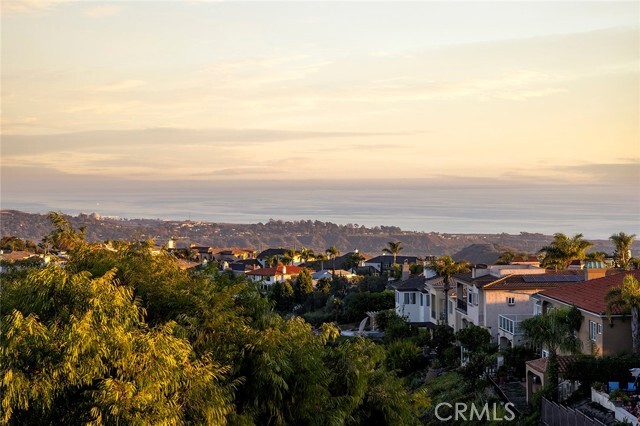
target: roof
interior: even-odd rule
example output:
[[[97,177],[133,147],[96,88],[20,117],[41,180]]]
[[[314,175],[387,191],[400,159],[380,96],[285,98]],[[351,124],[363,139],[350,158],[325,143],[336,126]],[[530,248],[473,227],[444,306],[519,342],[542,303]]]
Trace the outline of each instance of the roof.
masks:
[[[543,358],[539,358],[534,360],[526,361],[526,365],[530,367],[538,372],[544,374],[546,371],[549,357],[545,357]],[[559,370],[559,374],[564,374],[567,370],[569,365],[575,361],[576,356],[572,355],[565,356],[557,356]]]
[[[299,267],[290,265],[285,266],[281,265],[276,266],[278,267],[262,268],[247,272],[246,276],[247,275],[262,276],[291,275],[296,275],[300,273],[304,268]],[[286,273],[284,271],[286,267]]]
[[[200,263],[188,261],[183,259],[179,259],[175,260],[177,261],[179,268],[184,270],[187,269],[191,269],[200,266]]]
[[[10,251],[12,252],[0,254],[0,258],[3,260],[10,261],[17,261],[26,259],[37,255],[33,253],[26,251]]]
[[[366,263],[392,264],[394,259],[393,255],[389,254],[385,255],[377,256],[367,260],[364,262]],[[396,255],[396,264],[404,264],[405,260],[409,263],[414,263],[418,262],[418,257],[414,256],[408,256]]]
[[[550,289],[539,292],[540,296],[559,301],[599,315],[606,315],[606,307],[605,296],[610,289],[620,286],[627,275],[631,275],[640,281],[640,270],[634,270],[587,281],[563,286],[558,288]],[[623,313],[618,310],[613,312],[613,314],[619,314]]]
[[[314,277],[329,274],[329,275],[344,276],[350,276],[354,275],[354,274],[348,271],[340,269],[338,269],[334,271],[330,269],[325,269],[314,273],[312,276]]]
[[[250,254],[256,252],[256,250],[248,248],[245,248],[233,247],[231,248],[220,248],[214,249],[214,253],[221,255],[227,255],[242,254],[246,253]]]
[[[425,286],[425,279],[423,275],[420,275],[413,277],[403,281],[396,285],[396,291],[418,291],[422,290]]]
[[[454,280],[474,285],[478,288],[482,288],[486,290],[532,290],[554,288],[576,282],[576,280],[584,281],[584,271],[580,270],[547,270],[542,274],[512,274],[501,277],[497,277],[493,275],[488,275],[472,278],[472,272],[460,273],[453,276]]]
[[[270,248],[263,251],[257,255],[257,258],[265,258],[271,256],[283,256],[287,253],[285,252],[289,249],[281,248]]]

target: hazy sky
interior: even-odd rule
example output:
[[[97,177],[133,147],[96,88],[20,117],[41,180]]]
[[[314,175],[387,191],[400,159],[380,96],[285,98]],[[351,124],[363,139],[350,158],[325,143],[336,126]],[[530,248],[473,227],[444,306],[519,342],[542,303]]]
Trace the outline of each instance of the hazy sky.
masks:
[[[140,180],[295,179],[361,179],[428,178],[448,176],[588,182],[612,175],[637,179],[640,154],[639,131],[639,2],[590,2],[406,2],[212,2],[182,1],[90,2],[2,1],[2,152],[3,186],[13,185],[20,176],[73,175],[111,177]]]

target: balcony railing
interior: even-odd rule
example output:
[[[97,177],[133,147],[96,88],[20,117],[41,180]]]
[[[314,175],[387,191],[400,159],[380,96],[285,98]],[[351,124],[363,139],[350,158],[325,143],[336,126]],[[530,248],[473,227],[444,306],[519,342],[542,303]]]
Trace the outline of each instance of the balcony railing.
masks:
[[[517,314],[511,314],[507,315],[499,315],[499,328],[500,330],[515,336],[524,334],[520,327],[520,323],[524,320],[533,317],[533,315]]]
[[[466,314],[467,312],[467,303],[464,301],[460,299],[457,299],[457,309],[461,311]]]

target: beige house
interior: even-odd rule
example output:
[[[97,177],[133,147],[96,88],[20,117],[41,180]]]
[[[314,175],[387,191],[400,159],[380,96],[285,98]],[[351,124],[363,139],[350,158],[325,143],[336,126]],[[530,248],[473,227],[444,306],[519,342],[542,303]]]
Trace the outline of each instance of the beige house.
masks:
[[[618,311],[614,311],[610,317],[606,315],[606,304],[605,297],[609,290],[622,284],[624,277],[630,274],[640,281],[640,270],[628,272],[606,269],[588,262],[585,271],[586,281],[580,282],[542,291],[533,297],[535,301],[534,313],[543,314],[551,309],[565,308],[574,306],[578,308],[582,315],[582,322],[577,336],[581,342],[581,353],[590,354],[601,356],[630,353],[632,349],[631,338],[631,327],[630,314]],[[543,348],[543,358],[527,362],[527,400],[531,397],[539,385],[544,385],[546,378],[546,352]],[[560,388],[567,387],[571,388],[574,384],[567,382],[562,382]],[[563,360],[570,360],[571,356],[564,356]]]
[[[604,356],[625,353],[631,353],[631,328],[630,313],[614,312],[609,319],[606,313],[606,305],[605,296],[610,289],[620,286],[625,276],[630,274],[640,281],[640,270],[626,272],[610,271],[614,274],[540,292],[535,296],[538,311],[543,313],[550,309],[576,306],[582,314],[582,323],[577,335],[582,343],[582,353]]]
[[[531,264],[512,264],[510,265],[492,265],[485,267],[476,267],[467,273],[457,274],[452,277],[453,285],[452,295],[455,299],[455,315],[449,318],[449,322],[456,331],[474,325],[488,329],[494,341],[504,347],[522,344],[523,336],[519,329],[519,322],[533,315],[534,303],[531,296],[543,290],[562,286],[584,280],[584,271],[550,271]]]

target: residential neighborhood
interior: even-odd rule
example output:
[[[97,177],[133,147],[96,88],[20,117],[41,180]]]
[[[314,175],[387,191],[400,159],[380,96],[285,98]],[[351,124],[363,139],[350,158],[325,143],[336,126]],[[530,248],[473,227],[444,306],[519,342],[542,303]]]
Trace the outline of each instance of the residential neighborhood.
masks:
[[[403,248],[401,241],[390,241],[382,250],[384,254],[372,257],[354,249],[343,254],[335,246],[316,251],[306,248],[267,248],[259,252],[249,247],[218,247],[169,239],[164,245],[146,245],[152,257],[174,259],[178,268],[194,276],[211,274],[255,286],[281,315],[299,316],[317,328],[327,322],[338,323],[343,337],[347,339],[358,336],[391,344],[395,332],[407,336],[420,353],[407,368],[416,372],[429,365],[425,373],[445,377],[473,366],[475,372],[465,377],[473,382],[484,378],[484,385],[513,405],[520,416],[534,415],[538,418],[572,412],[579,416],[595,415],[601,409],[605,418],[629,421],[635,408],[621,408],[607,402],[606,393],[632,384],[628,376],[615,369],[605,387],[593,383],[592,394],[586,395],[583,380],[577,379],[574,365],[586,361],[580,356],[603,362],[636,353],[633,314],[623,300],[614,299],[612,295],[640,279],[640,269],[633,269],[634,259],[623,244],[609,257],[587,257],[588,242],[577,235],[572,239],[574,245],[583,247],[572,253],[558,254],[553,250],[570,240],[559,233],[549,247],[541,247],[538,255],[515,255],[505,252],[496,264],[457,262],[446,256],[398,254]],[[2,272],[8,276],[33,267],[42,268],[53,262],[63,267],[70,258],[69,252],[55,248],[72,246],[58,235],[46,254],[29,241],[30,250],[11,250],[24,244],[16,238],[3,239]],[[545,340],[536,330],[534,322],[556,317],[562,322],[560,341]],[[95,247],[116,253],[123,243],[109,242]],[[577,395],[584,395],[578,408],[561,405]],[[624,365],[635,365],[633,359],[622,358]],[[441,341],[443,333],[451,337]]]

